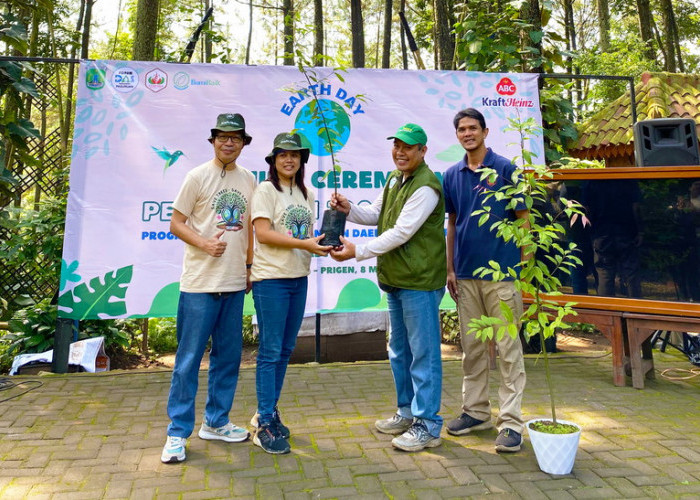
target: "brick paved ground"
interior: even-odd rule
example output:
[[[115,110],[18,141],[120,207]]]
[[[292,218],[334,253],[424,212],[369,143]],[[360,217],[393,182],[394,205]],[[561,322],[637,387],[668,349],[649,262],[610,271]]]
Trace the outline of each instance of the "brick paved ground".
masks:
[[[553,362],[560,391],[560,417],[578,421],[584,428],[573,474],[555,477],[539,471],[528,440],[521,452],[509,456],[494,453],[495,430],[458,438],[445,435],[442,447],[414,454],[392,450],[389,437],[373,430],[374,419],[389,416],[394,410],[392,379],[388,362],[291,366],[281,404],[284,420],[291,427],[293,452],[285,456],[270,456],[251,443],[229,444],[191,438],[186,463],[163,465],[159,459],[167,421],[165,409],[170,373],[161,372],[33,377],[43,383],[40,388],[0,405],[0,498],[96,499],[101,498],[331,498],[348,497],[418,499],[479,497],[512,498],[700,498],[700,377],[687,381],[669,381],[658,376],[658,370],[671,367],[693,368],[681,355],[655,353],[658,377],[642,391],[612,386],[610,357],[584,359],[570,356]],[[528,384],[523,407],[527,418],[547,415],[548,404],[540,364],[527,357]],[[243,426],[255,410],[254,368],[243,369],[231,420]],[[460,363],[456,360],[444,361],[443,415],[448,419],[457,413],[460,399]],[[204,394],[199,394],[198,409],[202,409]],[[4,391],[0,400],[13,393]]]

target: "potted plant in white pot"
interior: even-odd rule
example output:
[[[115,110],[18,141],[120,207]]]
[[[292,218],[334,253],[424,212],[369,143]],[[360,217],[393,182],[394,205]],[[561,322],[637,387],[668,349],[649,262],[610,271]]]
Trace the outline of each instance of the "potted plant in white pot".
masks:
[[[473,213],[479,216],[479,225],[489,224],[498,236],[519,246],[523,256],[520,263],[513,268],[503,269],[494,261],[476,271],[477,278],[500,281],[508,277],[514,280],[515,287],[531,302],[521,318],[526,338],[539,336],[551,406],[551,418],[531,420],[526,425],[540,468],[550,474],[568,474],[573,466],[581,429],[578,425],[557,418],[554,389],[545,341],[554,335],[557,329],[569,327],[564,320],[567,315],[575,315],[575,303],[558,301],[556,296],[562,296],[560,274],[570,274],[573,268],[581,265],[574,243],[567,243],[565,224],[587,223],[580,204],[563,198],[559,198],[559,210],[544,210],[551,203],[550,190],[553,175],[545,165],[533,165],[531,153],[525,149],[525,141],[541,130],[532,118],[523,121],[512,119],[510,130],[517,130],[521,136],[522,166],[514,175],[511,183],[496,191],[485,191],[482,196],[507,201],[509,210],[524,205],[529,209],[528,217],[513,220],[497,219],[490,212],[487,206]],[[508,335],[516,339],[519,334],[513,312],[505,302],[500,302],[504,319],[486,316],[470,321],[467,331],[483,341]],[[483,169],[482,178],[497,175],[492,169]]]

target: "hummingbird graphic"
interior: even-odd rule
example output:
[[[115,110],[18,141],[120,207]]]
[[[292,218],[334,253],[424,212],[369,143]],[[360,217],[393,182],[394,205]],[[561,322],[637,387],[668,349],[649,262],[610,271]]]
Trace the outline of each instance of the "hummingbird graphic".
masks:
[[[176,150],[175,152],[171,153],[164,147],[160,149],[152,146],[152,148],[157,155],[165,161],[163,173],[177,161],[179,157],[185,154],[180,150]]]

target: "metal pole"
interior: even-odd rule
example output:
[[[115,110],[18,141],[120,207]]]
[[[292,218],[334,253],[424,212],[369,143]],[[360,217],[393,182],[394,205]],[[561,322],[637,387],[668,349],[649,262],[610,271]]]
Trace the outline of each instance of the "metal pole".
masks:
[[[315,362],[320,364],[321,352],[321,314],[316,312],[315,333]]]
[[[636,98],[634,84],[634,78],[630,76],[629,83],[630,89],[631,109],[632,123],[633,125],[637,122],[636,104]]]
[[[52,372],[62,374],[67,373],[71,340],[73,335],[73,320],[66,318],[58,318],[54,341],[52,365]]]

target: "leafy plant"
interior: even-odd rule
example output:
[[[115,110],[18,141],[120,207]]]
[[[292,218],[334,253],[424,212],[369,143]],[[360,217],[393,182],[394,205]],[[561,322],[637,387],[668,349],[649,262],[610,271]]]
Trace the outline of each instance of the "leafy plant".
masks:
[[[53,348],[58,316],[57,306],[51,303],[51,299],[47,298],[37,302],[27,295],[22,295],[16,301],[21,308],[15,312],[9,322],[9,332],[0,339],[3,345],[0,351],[0,365],[5,366],[11,365],[13,357],[20,354],[44,352]],[[104,336],[106,347],[118,345],[125,346],[121,333],[114,325],[114,320],[110,321],[90,321],[81,323],[79,332],[78,340],[100,336]]]
[[[511,118],[509,130],[514,130],[520,133],[523,169],[514,173],[511,183],[496,191],[484,191],[484,199],[507,200],[507,209],[513,210],[524,205],[529,211],[527,218],[507,219],[496,219],[490,212],[488,205],[472,213],[479,218],[480,226],[489,223],[496,236],[521,248],[524,258],[513,268],[503,269],[496,261],[490,261],[489,266],[478,269],[475,274],[479,279],[490,278],[496,282],[508,277],[512,278],[516,289],[531,298],[532,302],[520,318],[516,318],[513,312],[505,302],[501,302],[501,309],[504,319],[484,316],[471,320],[468,326],[470,332],[483,341],[508,335],[516,339],[519,333],[516,323],[519,319],[524,325],[526,337],[539,336],[541,345],[559,329],[570,327],[563,319],[568,315],[576,315],[574,302],[562,303],[555,298],[563,294],[559,291],[561,284],[559,277],[561,273],[570,274],[573,268],[582,264],[580,259],[575,255],[576,244],[564,244],[566,229],[561,221],[576,222],[579,218],[584,222],[582,207],[577,202],[561,198],[563,209],[558,215],[542,211],[536,207],[546,205],[548,201],[548,183],[554,175],[544,165],[532,165],[532,155],[524,146],[525,141],[540,131],[533,118],[522,121]],[[552,421],[557,425],[554,388],[552,380],[548,353],[545,348],[542,353],[551,406]],[[483,169],[482,178],[494,180],[497,173],[492,169]]]
[[[58,288],[61,257],[63,242],[63,230],[66,203],[65,199],[49,198],[41,201],[34,209],[8,207],[0,212],[0,227],[10,236],[0,242],[0,260],[15,268],[21,266],[23,271],[32,275],[35,282],[43,285],[45,295],[52,295]],[[6,281],[0,289],[0,295],[8,298],[10,311],[19,306],[19,303],[11,303],[15,296],[28,292],[19,281]],[[0,318],[4,308],[0,303]]]
[[[14,357],[19,354],[44,352],[53,348],[58,316],[57,306],[48,298],[35,302],[30,296],[22,295],[16,301],[21,308],[15,312],[9,322],[9,332],[0,338],[0,366],[4,370],[10,366]],[[99,337],[103,337],[108,354],[118,351],[127,351],[131,349],[131,340],[128,334],[128,328],[124,328],[123,320],[87,320],[79,323],[77,340]]]
[[[441,332],[442,342],[449,344],[459,344],[460,340],[459,321],[457,310],[442,310],[440,312]]]
[[[0,206],[4,206],[6,201],[12,197],[11,187],[18,182],[11,169],[14,163],[36,164],[37,160],[29,154],[26,142],[27,138],[39,138],[40,134],[31,121],[25,118],[25,109],[24,99],[28,96],[39,98],[38,94],[34,83],[24,75],[25,71],[32,71],[32,67],[27,64],[13,61],[0,61],[0,96],[3,101],[0,107],[0,202]],[[5,47],[22,52],[27,49],[27,35],[26,28],[18,17],[11,13],[3,12],[0,15],[0,41]]]
[[[129,350],[131,347],[131,340],[126,330],[118,323],[121,320],[87,320],[79,322],[80,334],[81,338],[104,337],[105,349],[108,351],[121,350]]]
[[[49,298],[37,302],[25,295],[18,298],[17,302],[25,307],[15,312],[9,322],[10,333],[4,337],[3,341],[9,343],[8,350],[3,354],[11,359],[18,354],[43,352],[52,348],[53,344],[57,318],[57,307],[51,304]]]
[[[149,321],[149,332],[148,339],[149,349],[157,354],[171,353],[176,352],[177,348],[176,325],[176,318],[151,318]],[[258,344],[258,340],[253,328],[251,315],[243,315],[243,346],[253,346]]]
[[[571,52],[560,50],[555,44],[565,41],[558,32],[547,28],[552,8],[551,2],[542,2],[541,30],[522,18],[521,9],[523,2],[519,0],[501,3],[496,6],[487,0],[478,0],[457,4],[458,20],[454,25],[455,41],[455,61],[457,69],[488,72],[529,72],[534,70],[549,73],[564,65],[564,58],[572,56]],[[571,101],[564,96],[574,84],[548,79],[540,94],[545,140],[545,151],[547,160],[558,160],[564,153],[568,144],[579,137],[574,122],[574,111]]]
[[[170,353],[177,351],[176,324],[176,318],[149,318],[148,345],[150,350],[157,354]]]
[[[579,322],[571,322],[569,326],[569,331],[584,333],[590,335],[599,333],[594,324]]]
[[[251,346],[258,345],[258,338],[254,330],[252,322],[252,315],[243,315],[243,346]]]

